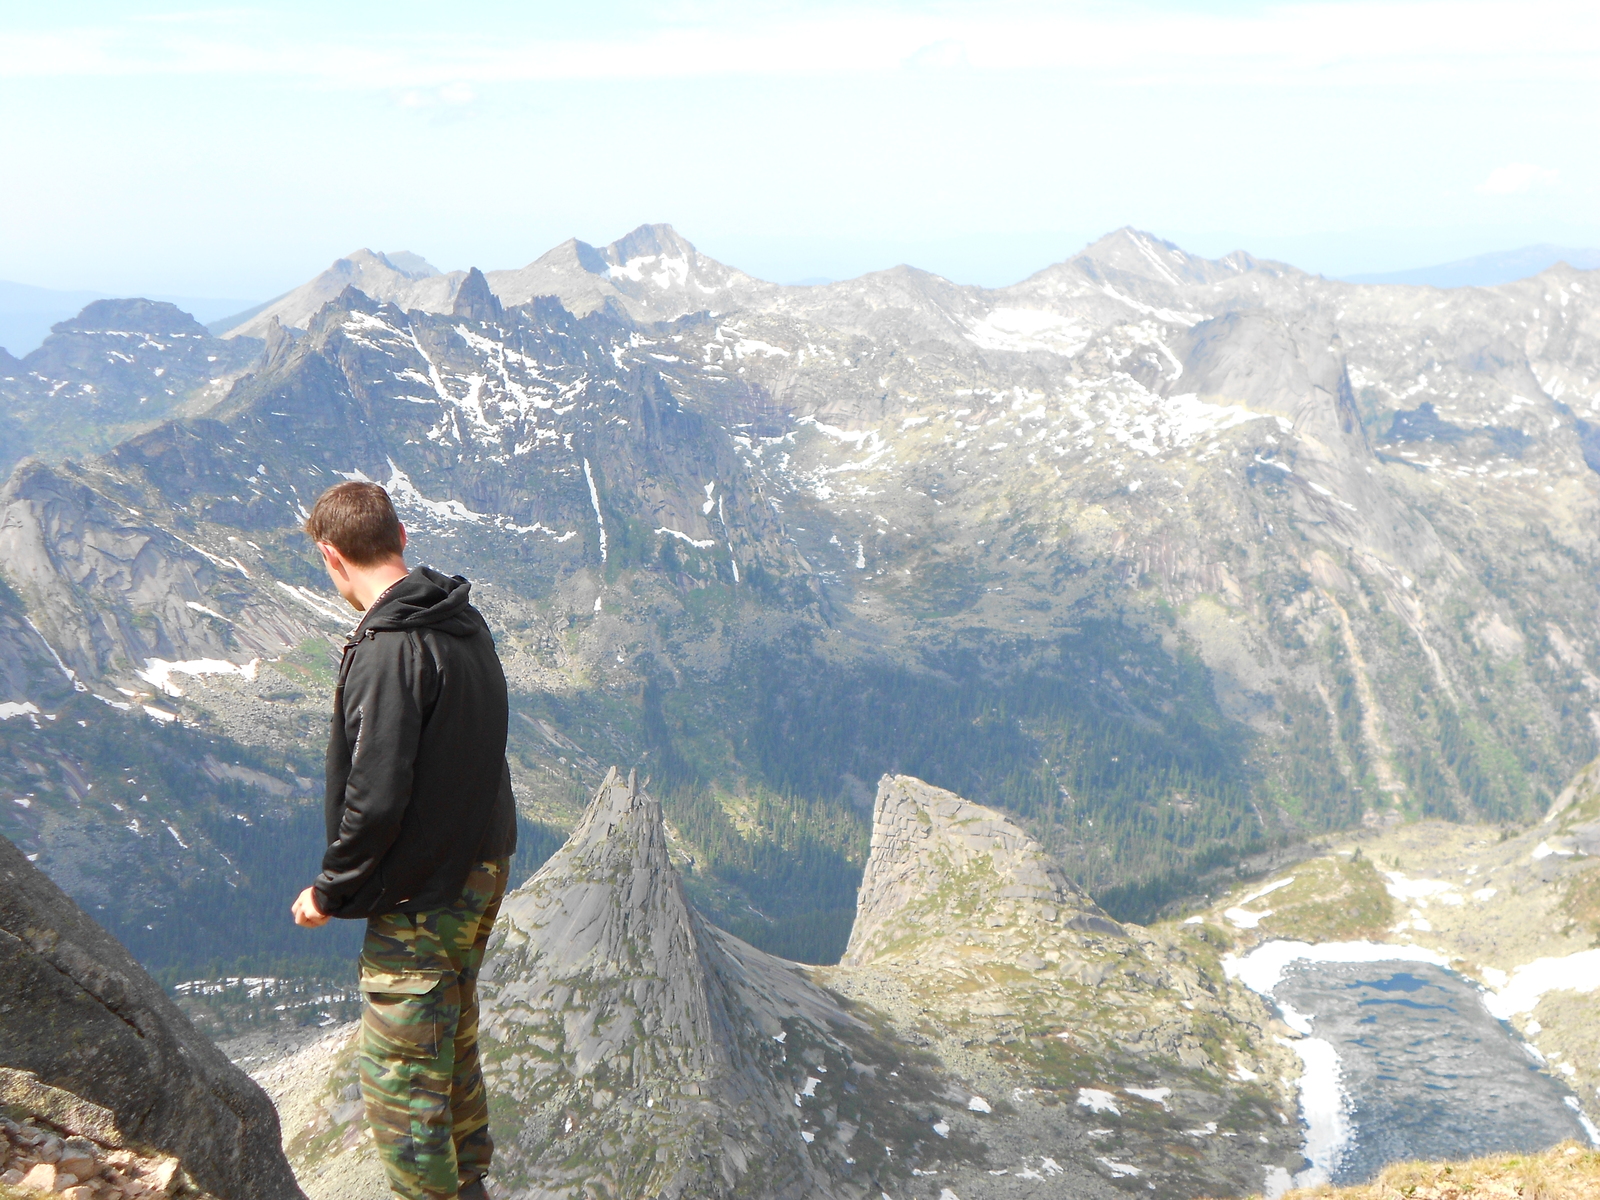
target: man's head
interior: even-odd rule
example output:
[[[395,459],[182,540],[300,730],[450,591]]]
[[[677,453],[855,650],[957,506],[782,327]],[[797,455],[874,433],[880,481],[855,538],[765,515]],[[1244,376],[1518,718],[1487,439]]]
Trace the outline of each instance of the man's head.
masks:
[[[333,582],[342,597],[362,612],[375,595],[406,570],[403,555],[407,537],[386,491],[376,483],[353,481],[335,485],[320,496],[304,524],[304,530],[317,545]]]

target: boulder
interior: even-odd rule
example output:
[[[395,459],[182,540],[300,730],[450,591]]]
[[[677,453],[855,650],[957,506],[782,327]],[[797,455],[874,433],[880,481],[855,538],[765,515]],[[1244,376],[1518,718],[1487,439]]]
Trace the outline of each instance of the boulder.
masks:
[[[197,1030],[129,953],[4,838],[0,838],[0,1101],[100,1145],[146,1147],[179,1160],[198,1185],[222,1200],[300,1200],[302,1195],[281,1149],[277,1114],[265,1094]],[[85,1146],[73,1138],[66,1143],[80,1159]]]

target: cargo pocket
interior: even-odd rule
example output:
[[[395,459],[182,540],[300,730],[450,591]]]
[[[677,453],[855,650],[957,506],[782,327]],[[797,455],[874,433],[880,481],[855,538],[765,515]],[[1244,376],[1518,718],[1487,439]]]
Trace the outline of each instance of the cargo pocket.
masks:
[[[381,1057],[431,1059],[438,1057],[442,1046],[446,1025],[441,1010],[447,985],[446,972],[439,970],[381,972],[362,968],[360,984],[365,1003],[363,1007],[363,1039],[371,1052]]]

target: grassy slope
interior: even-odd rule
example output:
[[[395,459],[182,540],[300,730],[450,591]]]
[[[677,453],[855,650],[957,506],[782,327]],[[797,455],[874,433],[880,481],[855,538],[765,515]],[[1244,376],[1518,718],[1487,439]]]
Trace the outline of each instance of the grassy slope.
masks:
[[[1410,1162],[1391,1165],[1369,1183],[1344,1187],[1323,1186],[1290,1191],[1281,1200],[1485,1200],[1591,1200],[1600,1194],[1600,1152],[1568,1141],[1541,1153],[1491,1156],[1462,1162]]]

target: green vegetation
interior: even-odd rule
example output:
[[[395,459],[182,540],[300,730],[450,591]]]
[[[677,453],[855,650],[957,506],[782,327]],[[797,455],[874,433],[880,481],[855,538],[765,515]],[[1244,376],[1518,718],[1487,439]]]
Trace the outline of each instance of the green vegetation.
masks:
[[[835,962],[843,952],[854,916],[854,900],[867,854],[868,830],[863,814],[840,804],[755,785],[737,799],[718,787],[678,750],[679,740],[663,709],[664,694],[652,685],[644,693],[644,729],[656,775],[651,787],[662,798],[665,815],[698,852],[690,885],[698,904],[720,925],[762,949],[803,962]],[[748,899],[742,907],[734,907],[720,897],[724,888]]]
[[[1595,946],[1600,947],[1600,869],[1592,869],[1570,882],[1561,906],[1567,915],[1593,937]]]
[[[722,689],[649,687],[644,698],[644,734],[657,784],[673,821],[705,855],[704,869],[750,896],[750,904],[777,921],[812,915],[819,933],[786,941],[789,953],[815,962],[832,961],[848,936],[841,903],[854,895],[870,828],[862,793],[884,773],[907,773],[1015,815],[1120,920],[1149,920],[1163,904],[1190,891],[1203,872],[1304,832],[1349,826],[1361,810],[1328,745],[1326,715],[1308,702],[1284,711],[1284,754],[1266,754],[1260,737],[1221,715],[1205,667],[1191,654],[1174,655],[1129,623],[1100,620],[1054,642],[1009,645],[975,642],[929,654],[918,670],[886,663],[842,666],[800,646],[752,649]],[[716,798],[723,791],[749,794],[760,817],[740,828]],[[740,919],[737,932],[771,948],[757,922]]]
[[[1600,1192],[1600,1153],[1570,1140],[1537,1154],[1507,1154],[1454,1162],[1407,1162],[1390,1165],[1369,1183],[1343,1187],[1324,1185],[1287,1192],[1282,1200],[1475,1200],[1479,1197],[1537,1200],[1589,1200]]]

